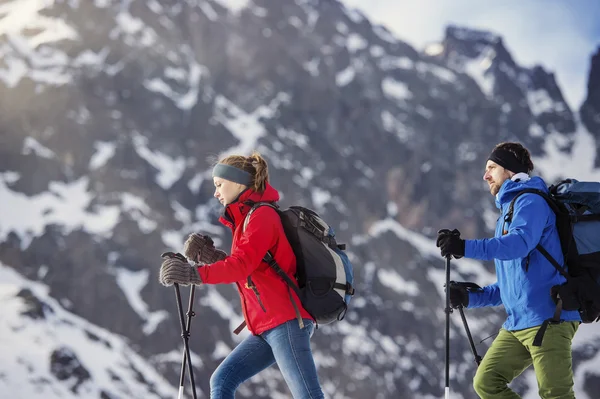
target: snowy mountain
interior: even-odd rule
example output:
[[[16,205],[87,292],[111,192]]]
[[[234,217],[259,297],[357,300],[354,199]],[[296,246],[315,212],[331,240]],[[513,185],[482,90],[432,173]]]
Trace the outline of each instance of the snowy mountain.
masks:
[[[159,254],[167,249],[179,250],[190,231],[210,233],[218,245],[228,249],[231,235],[217,222],[221,206],[212,199],[211,165],[220,155],[257,149],[269,159],[272,184],[284,194],[280,205],[302,204],[320,212],[343,240],[356,267],[357,293],[345,321],[319,328],[313,345],[323,386],[330,398],[441,398],[444,372],[443,262],[433,240],[438,228],[457,227],[468,239],[492,234],[497,212],[480,178],[491,147],[502,140],[521,140],[532,150],[537,171],[550,182],[565,176],[599,180],[597,149],[600,135],[600,52],[592,58],[587,99],[579,111],[569,109],[552,74],[540,66],[529,69],[516,64],[501,36],[460,27],[448,27],[444,39],[420,52],[336,0],[43,1],[15,0],[0,4],[0,277],[1,329],[0,398],[171,398],[176,396],[181,362],[182,340],[173,290],[158,285]],[[192,357],[199,397],[207,397],[209,374],[242,338],[231,334],[242,318],[236,291],[230,286],[208,286],[197,289],[191,336]],[[582,326],[574,344],[577,398],[594,398],[600,387],[600,326]],[[475,398],[470,384],[476,367],[459,316],[452,314],[452,398]],[[238,395],[247,398],[289,398],[289,393],[278,371],[272,367],[244,385]],[[505,316],[501,309],[467,311],[468,323],[477,342],[497,332]],[[495,281],[491,265],[462,259],[453,263],[452,278],[485,284]],[[525,398],[537,398],[535,376],[528,371],[513,384]],[[491,338],[476,346],[483,355]]]
[[[3,361],[0,367],[0,391],[3,397],[20,398],[51,397],[70,398],[92,397],[104,399],[126,397],[152,398],[175,397],[177,391],[147,360],[138,355],[127,340],[90,323],[86,320],[69,312],[53,298],[48,296],[48,288],[43,284],[25,279],[13,270],[2,265],[0,269],[0,293],[2,300],[1,349]]]

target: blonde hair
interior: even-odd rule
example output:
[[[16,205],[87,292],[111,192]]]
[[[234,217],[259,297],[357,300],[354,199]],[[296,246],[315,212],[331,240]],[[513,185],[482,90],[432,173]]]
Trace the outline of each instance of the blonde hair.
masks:
[[[266,184],[269,180],[267,161],[257,152],[253,151],[251,155],[247,157],[242,155],[230,155],[217,162],[219,163],[232,166],[250,173],[252,180],[249,187],[255,191],[261,193],[266,189]]]

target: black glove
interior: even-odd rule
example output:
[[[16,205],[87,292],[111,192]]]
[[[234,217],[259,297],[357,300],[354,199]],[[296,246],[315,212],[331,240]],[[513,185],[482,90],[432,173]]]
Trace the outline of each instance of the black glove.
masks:
[[[159,281],[163,286],[170,286],[176,283],[183,285],[188,285],[193,284],[198,285],[202,283],[196,266],[190,265],[185,257],[181,253],[166,252],[161,255],[163,261],[160,268]]]
[[[469,298],[468,291],[465,287],[459,284],[454,282],[450,282],[450,287],[449,285],[450,293],[449,292],[450,299],[450,306],[455,309],[461,307],[467,307],[469,302]]]
[[[460,232],[456,229],[451,231],[447,229],[438,230],[438,234],[436,242],[436,246],[441,249],[441,256],[444,257],[452,256],[456,259],[459,259],[463,257],[465,253],[465,240],[460,238]]]
[[[481,292],[482,288],[478,285],[474,283],[470,282],[458,282],[450,281],[449,287],[450,291],[449,295],[450,303],[451,308],[467,307],[469,303],[469,292]]]
[[[184,244],[184,253],[187,258],[195,262],[200,262],[206,264],[212,264],[227,257],[227,254],[223,251],[215,248],[212,238],[207,235],[203,235],[196,233],[192,233],[187,239]]]

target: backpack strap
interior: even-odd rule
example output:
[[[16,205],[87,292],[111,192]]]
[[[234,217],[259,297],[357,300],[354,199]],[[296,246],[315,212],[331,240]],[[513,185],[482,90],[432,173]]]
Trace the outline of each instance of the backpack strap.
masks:
[[[541,346],[543,338],[549,324],[557,324],[561,323],[560,317],[562,310],[563,305],[561,297],[557,297],[557,302],[555,310],[553,317],[544,321],[540,327],[534,338],[533,342],[533,346]]]
[[[257,202],[252,205],[252,207],[246,216],[244,220],[243,226],[243,230],[244,232],[250,220],[251,215],[254,211],[262,206],[268,206],[272,208],[277,211],[280,210],[278,206],[272,203],[268,202]]]
[[[544,198],[551,209],[555,214],[560,213],[560,210],[554,201],[550,197],[547,193],[541,190],[537,189],[528,188],[523,190],[516,194],[514,198],[511,201],[509,205],[509,210],[504,218],[504,222],[511,223],[514,212],[514,206],[517,200],[520,196],[524,194],[531,193],[536,194]]]
[[[533,346],[541,346],[542,341],[546,330],[549,324],[557,324],[561,323],[560,316],[562,312],[563,304],[562,300],[557,293],[555,298],[556,306],[555,311],[553,317],[544,321],[537,332],[533,342]],[[569,280],[569,276],[565,268],[558,263],[549,253],[544,247],[539,244],[535,247],[555,268],[568,282]]]
[[[290,288],[301,298],[300,292],[297,285],[281,268],[275,260],[273,256],[269,250],[265,256],[264,255],[263,261],[268,264],[275,273],[283,279],[287,286],[289,296],[295,311],[298,322],[301,329],[304,329],[304,323],[301,316],[300,311],[296,303],[290,290]],[[243,230],[244,232],[250,220],[251,214],[257,209],[262,206],[268,206],[277,211],[279,211],[278,206],[272,203],[266,202],[257,202],[252,207],[244,219]],[[260,295],[257,290],[251,279],[251,276],[247,276],[247,286],[253,290],[257,298],[262,309],[267,312],[260,299]],[[244,322],[237,330],[241,331],[245,325]]]
[[[298,298],[301,298],[300,292],[298,287],[294,281],[283,271],[274,258],[270,251],[265,255],[264,260],[286,283],[290,299],[294,308],[296,315],[300,328],[303,329],[304,325],[299,309],[291,293],[290,288],[297,294]]]
[[[537,194],[543,198],[557,217],[562,213],[561,210],[548,194],[538,189],[525,189],[520,192],[511,200],[508,211],[504,219],[504,223],[511,223],[514,212],[514,205],[518,197],[524,194],[529,193]],[[556,306],[553,316],[543,322],[535,336],[533,342],[533,346],[541,346],[543,338],[549,324],[557,324],[561,322],[560,316],[561,316],[563,305],[562,298],[557,294],[555,298]],[[569,281],[569,276],[566,270],[566,267],[560,265],[541,244],[538,243],[535,248],[542,254],[567,281]]]
[[[278,209],[274,204],[264,202],[253,203],[252,207],[246,216],[242,228],[244,232],[250,220],[251,213],[256,209],[261,206],[269,206],[275,209]],[[256,286],[253,282],[251,276],[247,276],[246,288],[252,289],[257,298],[259,304],[264,312],[266,312],[266,309],[260,298],[260,294]],[[232,332],[236,335],[239,335],[246,326],[246,322],[245,320]]]

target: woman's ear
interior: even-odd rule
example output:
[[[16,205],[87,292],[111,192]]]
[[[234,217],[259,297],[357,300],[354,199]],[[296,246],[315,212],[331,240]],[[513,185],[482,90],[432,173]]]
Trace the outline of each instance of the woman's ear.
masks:
[[[249,187],[242,184],[236,183],[237,187],[237,193],[238,195],[242,193],[242,192],[248,188]]]

